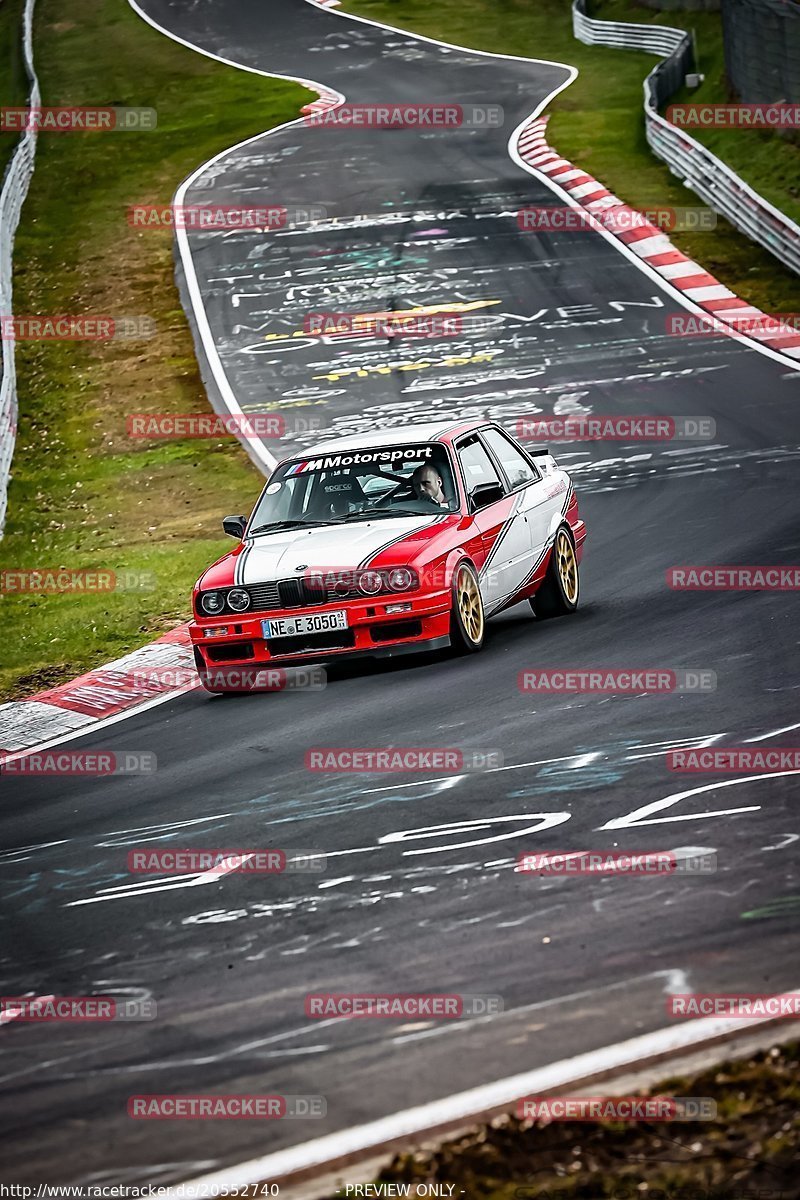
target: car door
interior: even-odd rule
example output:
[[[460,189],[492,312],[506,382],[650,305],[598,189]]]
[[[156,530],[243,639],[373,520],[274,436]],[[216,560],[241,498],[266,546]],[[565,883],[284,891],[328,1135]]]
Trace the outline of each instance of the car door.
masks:
[[[508,577],[517,590],[529,581],[533,569],[542,559],[548,546],[553,505],[548,496],[542,473],[515,442],[501,428],[489,427],[481,430],[481,436],[500,471],[515,503],[511,518],[516,526],[513,541],[516,556]]]
[[[518,496],[518,513],[528,528],[530,550],[534,564],[541,558],[548,545],[548,538],[553,516],[553,505],[548,496],[542,473],[508,434],[496,427],[481,431],[481,435],[505,479],[512,493]]]
[[[484,605],[488,612],[497,607],[513,588],[512,582],[519,560],[530,557],[530,542],[526,527],[520,527],[510,520],[516,501],[510,494],[496,464],[476,431],[457,442],[456,450],[473,521],[480,537],[481,549],[481,562],[476,560]],[[493,487],[497,498],[476,508],[470,499],[475,489]]]

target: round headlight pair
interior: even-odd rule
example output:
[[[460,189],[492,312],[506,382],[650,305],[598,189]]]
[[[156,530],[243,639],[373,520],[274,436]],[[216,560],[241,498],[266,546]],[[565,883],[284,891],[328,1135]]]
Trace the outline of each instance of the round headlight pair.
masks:
[[[209,615],[217,615],[223,612],[226,606],[234,612],[242,612],[248,609],[251,603],[250,594],[243,588],[232,588],[228,592],[216,591],[210,591],[203,594],[201,598],[200,605],[204,612]]]
[[[358,578],[358,586],[362,593],[372,596],[377,594],[387,587],[391,590],[399,592],[407,590],[413,586],[414,576],[411,570],[403,567],[389,570],[385,575],[377,571],[363,571]]]

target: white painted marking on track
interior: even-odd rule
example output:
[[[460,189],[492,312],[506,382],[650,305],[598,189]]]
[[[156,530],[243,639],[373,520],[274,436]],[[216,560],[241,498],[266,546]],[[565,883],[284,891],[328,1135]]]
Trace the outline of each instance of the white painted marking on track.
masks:
[[[746,812],[759,811],[762,806],[758,805],[726,810],[718,810],[702,813],[682,814],[665,817],[646,819],[647,814],[665,809],[689,797],[711,791],[755,781],[760,781],[800,774],[800,770],[788,770],[709,783],[683,792],[673,794],[667,797],[645,805],[620,818],[616,818],[597,828],[597,831],[620,828],[625,828],[687,820],[700,820],[740,814]]]
[[[794,724],[779,728],[755,737],[744,739],[744,742],[748,744],[767,740],[772,737],[787,732],[793,731],[800,728],[800,722]]]
[[[285,1178],[301,1170],[319,1169],[348,1157],[375,1153],[392,1141],[418,1139],[431,1129],[468,1120],[476,1114],[506,1108],[526,1094],[547,1094],[588,1077],[634,1068],[644,1060],[677,1053],[741,1031],[744,1023],[736,1017],[711,1017],[686,1021],[637,1037],[471,1089],[467,1091],[398,1112],[363,1125],[330,1134],[184,1182],[191,1186],[243,1187],[253,1183]],[[748,1030],[770,1022],[770,1017],[748,1019]]]
[[[96,896],[66,903],[63,907],[74,907],[120,899],[124,899],[166,891],[206,885],[217,881],[221,878],[239,869],[240,864],[252,859],[253,853],[239,856],[231,856],[216,866],[202,872],[156,879],[104,888]]]
[[[773,851],[782,849],[800,839],[800,834],[790,833],[785,833],[787,834],[777,835],[783,838],[782,842],[772,845],[762,846],[761,851]]]
[[[404,856],[446,852],[490,844],[529,834],[540,832],[564,823],[571,818],[571,813],[562,811],[554,813],[532,813],[464,820],[403,831],[395,831],[378,838],[380,845],[438,837],[448,834],[455,835],[489,829],[498,824],[537,821],[541,823],[516,829],[494,836],[450,844],[403,851]]]

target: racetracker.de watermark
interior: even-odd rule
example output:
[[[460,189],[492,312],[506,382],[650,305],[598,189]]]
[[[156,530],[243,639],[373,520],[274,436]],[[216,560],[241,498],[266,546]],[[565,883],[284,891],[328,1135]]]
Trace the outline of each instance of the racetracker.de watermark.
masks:
[[[716,422],[709,416],[687,417],[673,417],[662,415],[605,415],[520,418],[516,421],[514,431],[518,439],[525,441],[553,442],[711,440],[716,436]]]
[[[711,1097],[625,1096],[618,1097],[602,1096],[580,1097],[529,1097],[518,1100],[516,1116],[521,1120],[542,1120],[548,1122],[587,1122],[594,1121],[631,1122],[716,1120],[717,1104]]]
[[[711,669],[622,668],[595,668],[540,668],[520,671],[518,675],[518,689],[524,693],[573,693],[602,692],[627,694],[645,692],[669,693],[710,692],[717,690],[717,674]]]
[[[334,311],[313,311],[304,316],[303,331],[310,336],[323,336],[360,335],[366,337],[399,337],[429,339],[460,336],[464,330],[465,319],[459,312],[439,312],[435,313],[394,311],[367,313],[350,313]],[[480,318],[472,318],[473,322],[480,322]]]
[[[156,754],[150,751],[122,751],[100,750],[88,751],[52,750],[24,753],[0,750],[0,775],[53,776],[105,777],[112,775],[142,775],[154,773],[157,769]]]
[[[718,1016],[736,1017],[744,1019],[762,1019],[766,1017],[797,1018],[800,1014],[800,991],[776,994],[716,994],[690,993],[672,994],[666,998],[667,1016],[691,1018]]]
[[[800,566],[770,565],[712,565],[675,566],[666,571],[667,586],[672,590],[715,591],[759,590],[792,591],[800,590]]]
[[[721,319],[694,313],[671,314],[666,317],[665,328],[668,335],[689,338],[715,336],[733,331],[740,334],[768,341],[772,338],[783,338],[800,335],[800,313],[754,313],[749,315],[720,313]]]
[[[37,996],[0,996],[0,1024],[16,1021],[27,1023],[65,1022],[69,1023],[154,1020],[157,1015],[156,1001],[149,999],[121,999],[105,996],[74,996],[53,994]]]
[[[248,874],[280,874],[285,872],[318,873],[326,870],[327,862],[325,855],[316,851],[285,850],[261,848],[231,849],[168,849],[136,848],[127,853],[128,872],[140,874],[160,874],[180,872],[199,873],[219,872],[220,876],[233,873]]]
[[[63,567],[44,567],[36,569],[8,569],[0,571],[0,594],[80,594],[151,592],[156,589],[156,577],[153,572],[128,570],[116,571],[99,569],[93,570],[73,570]]]
[[[745,747],[676,749],[666,752],[666,765],[671,771],[691,773],[763,773],[793,771],[800,771],[800,747]]]
[[[712,852],[705,854],[686,854],[673,851],[651,851],[623,852],[603,850],[555,851],[522,853],[518,856],[516,872],[564,877],[578,875],[639,875],[659,877],[669,874],[697,874],[704,875],[716,873],[717,867],[716,853]]]
[[[157,128],[157,110],[153,108],[116,106],[102,107],[4,107],[0,108],[0,132],[132,132],[151,131]]]
[[[667,107],[666,118],[669,123],[682,128],[695,129],[700,128],[751,129],[800,129],[800,104],[788,103],[710,103],[692,102],[681,104],[672,104]]]
[[[204,413],[185,414],[165,413],[133,413],[126,416],[126,431],[129,437],[136,439],[194,439],[228,437],[263,438],[282,438],[288,433],[305,432],[321,428],[321,417],[288,417],[277,413],[253,412],[246,414],[229,414],[225,415]]]
[[[304,760],[306,768],[311,771],[330,772],[422,772],[432,770],[457,773],[495,769],[503,766],[503,753],[494,749],[489,750],[433,747],[358,748],[316,747],[307,749]]]
[[[416,103],[368,102],[362,103],[344,103],[330,109],[304,114],[303,121],[308,126],[336,129],[407,129],[421,131],[440,129],[480,129],[501,127],[504,122],[504,109],[498,104],[462,104],[442,102]]]
[[[306,690],[319,691],[326,687],[327,678],[325,669],[321,667],[273,668],[206,667],[203,677],[204,685],[211,690],[242,690],[258,692],[290,692]],[[204,630],[205,635],[227,636],[233,627],[223,626]]]
[[[99,341],[148,339],[156,335],[156,324],[152,317],[144,316],[113,317],[104,315],[62,314],[46,315],[37,314],[33,315],[0,315],[0,338],[4,341]]]
[[[595,208],[590,213],[584,209],[561,205],[527,206],[517,212],[517,222],[520,230],[526,232],[596,231],[598,225],[612,233],[619,234],[640,230],[656,229],[662,231],[704,231],[716,228],[718,216],[713,209],[701,206],[667,207],[660,206],[651,209],[635,210],[624,205]]]
[[[128,1098],[127,1109],[128,1116],[134,1119],[155,1120],[198,1120],[220,1119],[243,1120],[251,1119],[260,1120],[298,1118],[320,1118],[326,1116],[327,1104],[325,1097],[316,1095],[242,1094],[212,1095],[204,1094],[145,1094]]]
[[[268,667],[251,669],[253,690],[272,692],[303,690],[323,690],[328,682],[325,668],[318,666],[291,668]],[[193,688],[199,687],[200,683],[195,666],[173,667],[144,666],[129,672],[134,687],[150,690]],[[225,668],[220,668],[218,672],[209,667],[208,675],[209,683],[214,683],[218,686],[225,686],[227,679]],[[228,627],[220,627],[225,630],[224,636],[228,635]],[[233,682],[230,686],[239,686]]]
[[[254,204],[251,197],[246,204],[219,204],[213,203],[184,205],[132,203],[127,210],[126,218],[129,225],[138,230],[160,230],[185,229],[202,232],[246,230],[264,231],[302,228],[327,219],[327,209],[320,205],[282,205],[266,203]]]
[[[306,1017],[325,1019],[329,1018],[432,1019],[456,1019],[497,1014],[504,1012],[503,999],[498,995],[466,994],[407,993],[374,994],[311,993],[306,995],[304,1008]]]

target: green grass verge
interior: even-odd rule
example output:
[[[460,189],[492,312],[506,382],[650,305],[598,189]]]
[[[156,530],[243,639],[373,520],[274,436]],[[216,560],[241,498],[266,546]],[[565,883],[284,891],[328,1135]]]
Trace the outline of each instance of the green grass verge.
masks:
[[[687,131],[727,164],[752,187],[793,220],[800,224],[800,145],[798,141],[769,131],[692,129]],[[634,21],[649,24],[662,24],[695,32],[698,55],[698,71],[706,77],[697,89],[680,89],[669,102],[725,103],[734,100],[726,80],[721,15],[717,12],[652,12],[644,8],[632,6],[629,0],[596,0],[590,12],[598,19]]]
[[[0,595],[0,698],[20,697],[59,682],[134,648],[188,617],[191,586],[203,567],[232,545],[218,525],[221,514],[248,510],[261,484],[259,475],[235,440],[154,443],[127,439],[124,416],[131,411],[196,412],[208,410],[190,335],[173,280],[172,240],[168,232],[140,232],[127,225],[126,210],[134,202],[169,203],[178,183],[202,161],[245,138],[294,117],[312,94],[295,84],[236,71],[179,46],[141,21],[124,0],[86,0],[67,8],[58,0],[37,0],[33,49],[45,104],[151,106],[159,112],[156,132],[39,135],[36,168],[15,243],[15,313],[75,313],[150,316],[158,334],[145,341],[17,343],[20,419],[5,539],[0,544],[0,569],[59,567],[152,572],[157,585],[150,591],[85,595]]]
[[[558,152],[594,176],[624,200],[638,208],[671,207],[701,203],[651,152],[646,142],[642,108],[642,81],[657,59],[653,56],[627,51],[585,46],[573,37],[570,0],[400,0],[345,0],[345,10],[447,41],[490,51],[551,59],[576,66],[580,73],[575,82],[551,103],[547,138]],[[743,298],[768,312],[800,312],[800,278],[782,267],[776,259],[720,219],[714,231],[669,234],[674,243]],[[708,89],[714,86],[714,62],[719,63],[719,15],[706,13],[658,14],[633,6],[629,0],[606,0],[594,15],[675,24],[687,23],[698,28],[702,68],[708,80],[693,98],[710,99]],[[721,131],[725,140],[741,138],[741,155],[752,167],[744,176],[757,189],[762,183],[775,203],[771,185],[783,174],[792,185],[786,208],[797,194],[798,171],[791,182],[790,162],[796,149],[773,135],[768,136],[783,165],[771,167],[762,181],[762,161],[753,156],[758,133]],[[716,43],[709,34],[716,27]]]
[[[0,4],[0,80],[0,105],[14,107],[27,105],[29,85],[23,62],[22,49],[22,14],[25,0],[3,0]],[[17,133],[0,132],[0,179],[3,174],[19,137]]]
[[[665,1079],[651,1094],[663,1096],[708,1097],[717,1103],[717,1117],[714,1121],[621,1123],[597,1122],[543,1124],[503,1116],[433,1150],[400,1154],[378,1175],[376,1197],[392,1195],[387,1184],[410,1183],[410,1197],[415,1198],[414,1184],[453,1185],[452,1196],[473,1200],[693,1200],[790,1200],[797,1195],[797,1164],[800,1159],[800,1086],[798,1076],[800,1046],[794,1043],[709,1069],[689,1077]],[[603,1094],[598,1086],[590,1094]]]

